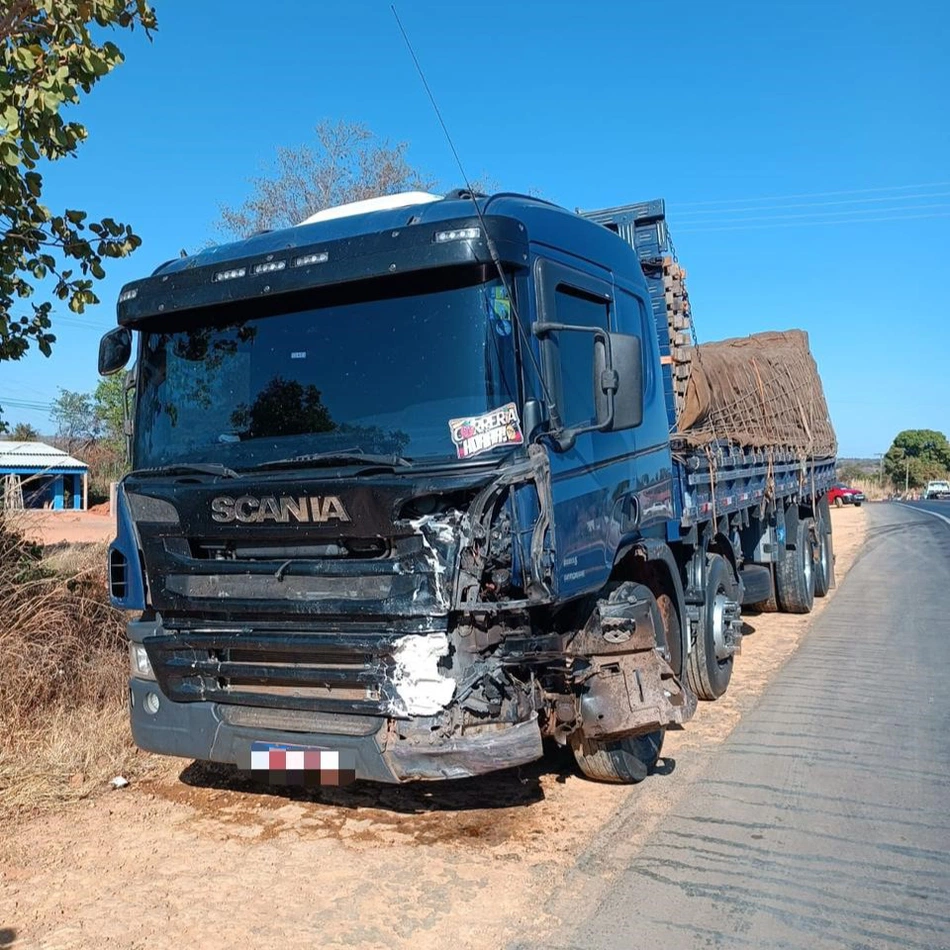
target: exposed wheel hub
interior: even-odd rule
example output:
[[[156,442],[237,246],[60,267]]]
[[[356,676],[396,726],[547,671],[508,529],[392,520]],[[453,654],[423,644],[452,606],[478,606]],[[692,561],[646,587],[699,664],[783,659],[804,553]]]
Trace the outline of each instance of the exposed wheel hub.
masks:
[[[738,602],[728,597],[725,593],[720,592],[715,595],[712,605],[711,615],[707,622],[711,623],[717,659],[722,660],[734,655],[737,651],[741,642],[742,630],[741,609]]]

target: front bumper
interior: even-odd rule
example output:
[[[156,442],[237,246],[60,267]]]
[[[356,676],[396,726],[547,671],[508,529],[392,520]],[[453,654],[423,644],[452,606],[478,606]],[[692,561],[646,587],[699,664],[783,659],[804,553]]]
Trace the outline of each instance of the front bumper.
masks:
[[[533,761],[542,756],[541,736],[536,716],[522,723],[498,725],[491,729],[422,743],[398,738],[384,718],[325,715],[309,720],[326,724],[323,731],[309,731],[305,712],[237,708],[214,702],[174,702],[164,696],[155,681],[131,678],[129,688],[131,729],[136,746],[151,752],[234,765],[241,769],[250,769],[252,743],[266,742],[348,753],[358,779],[389,783],[471,777]],[[145,700],[150,692],[158,697],[158,710],[149,713]],[[255,713],[259,713],[265,725],[247,725]],[[283,728],[275,727],[282,715],[286,718]],[[285,723],[296,718],[292,729]]]

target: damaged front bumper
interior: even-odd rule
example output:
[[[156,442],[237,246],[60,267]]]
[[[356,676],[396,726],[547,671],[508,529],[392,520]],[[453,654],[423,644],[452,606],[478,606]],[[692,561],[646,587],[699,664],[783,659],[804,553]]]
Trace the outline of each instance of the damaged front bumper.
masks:
[[[317,716],[244,716],[233,707],[211,702],[177,703],[161,698],[154,712],[149,712],[148,693],[155,694],[156,683],[132,677],[130,681],[131,729],[136,746],[151,752],[199,760],[232,764],[241,769],[250,769],[252,744],[262,742],[348,753],[358,779],[388,783],[465,778],[531,762],[542,756],[541,736],[536,715],[526,722],[500,725],[487,731],[481,729],[432,743],[397,737],[386,720],[376,717]],[[252,708],[251,713],[277,712]]]
[[[200,628],[166,630],[158,621],[130,623],[129,640],[145,647],[154,681],[135,675],[130,679],[130,709],[133,738],[139,747],[153,752],[250,768],[252,744],[261,742],[346,753],[358,779],[392,782],[470,777],[532,761],[543,755],[537,713],[522,708],[520,721],[484,722],[465,727],[450,716],[457,684],[440,669],[440,661],[450,652],[446,631],[372,633],[364,630],[305,633],[287,630],[248,630],[205,625]]]

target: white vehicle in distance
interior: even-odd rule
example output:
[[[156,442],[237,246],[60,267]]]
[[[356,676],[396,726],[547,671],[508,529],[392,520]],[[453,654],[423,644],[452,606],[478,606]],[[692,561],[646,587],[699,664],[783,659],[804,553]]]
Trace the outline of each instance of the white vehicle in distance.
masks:
[[[946,499],[950,498],[950,483],[946,480],[932,480],[927,483],[924,494],[924,499]]]

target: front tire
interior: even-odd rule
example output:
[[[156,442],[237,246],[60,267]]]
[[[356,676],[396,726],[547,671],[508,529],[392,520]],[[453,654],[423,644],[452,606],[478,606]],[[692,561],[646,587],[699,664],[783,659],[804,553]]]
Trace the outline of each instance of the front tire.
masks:
[[[834,503],[835,507],[840,508],[842,507],[843,503],[842,498],[839,496],[834,499]]]
[[[578,738],[572,745],[573,754],[580,769],[586,777],[596,781],[623,784],[634,784],[643,781],[655,766],[659,758],[665,734],[665,728],[650,733],[607,741]]]

